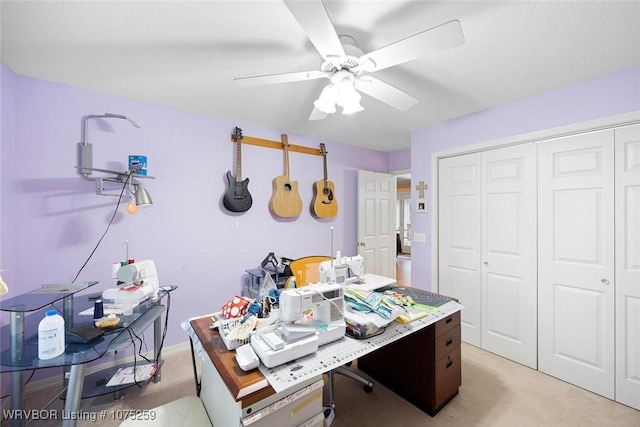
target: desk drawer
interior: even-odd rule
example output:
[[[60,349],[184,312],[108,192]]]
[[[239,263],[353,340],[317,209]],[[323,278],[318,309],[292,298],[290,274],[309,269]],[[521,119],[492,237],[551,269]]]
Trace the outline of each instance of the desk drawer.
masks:
[[[461,329],[460,324],[444,333],[435,339],[435,360],[437,361],[449,353],[460,348],[461,342]]]
[[[440,409],[441,405],[457,394],[461,383],[461,354],[458,350],[447,355],[436,362],[435,373],[435,404],[436,412]]]
[[[436,338],[453,328],[460,325],[460,311],[450,315],[435,323],[435,336]]]

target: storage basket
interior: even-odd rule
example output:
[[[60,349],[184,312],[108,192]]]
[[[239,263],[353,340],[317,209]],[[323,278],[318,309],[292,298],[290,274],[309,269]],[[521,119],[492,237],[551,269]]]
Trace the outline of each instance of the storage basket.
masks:
[[[241,322],[242,318],[235,318],[225,319],[221,312],[218,312],[213,315],[218,319],[217,324],[220,336],[225,345],[228,350],[234,350],[239,347],[250,342],[250,336],[243,340],[237,339],[226,339],[229,332]]]

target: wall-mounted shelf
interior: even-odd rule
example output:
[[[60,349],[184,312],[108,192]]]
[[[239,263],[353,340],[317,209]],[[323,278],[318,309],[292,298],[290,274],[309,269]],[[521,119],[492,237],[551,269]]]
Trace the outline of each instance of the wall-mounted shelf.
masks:
[[[254,145],[259,146],[276,149],[283,149],[283,143],[280,141],[275,141],[259,138],[248,136],[243,136],[241,140],[242,144]],[[313,155],[321,156],[322,154],[319,149],[304,146],[289,144],[288,149],[290,151]],[[235,134],[231,134],[231,142],[237,142]],[[287,136],[284,133],[283,136]]]

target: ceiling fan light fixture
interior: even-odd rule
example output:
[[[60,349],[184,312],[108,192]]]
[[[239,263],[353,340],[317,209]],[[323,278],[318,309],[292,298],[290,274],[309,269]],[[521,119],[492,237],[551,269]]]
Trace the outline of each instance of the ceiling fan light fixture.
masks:
[[[355,83],[354,79],[345,79],[341,81],[337,101],[338,106],[343,108],[342,114],[350,114],[361,111],[364,109],[360,104],[361,96],[355,88],[354,83]]]
[[[360,95],[357,93],[355,93],[356,97],[349,98],[345,101],[344,99],[339,105],[343,107],[342,114],[350,114],[365,110],[360,103]]]
[[[327,114],[331,114],[336,112],[336,108],[335,104],[339,94],[338,88],[332,84],[328,84],[322,91],[318,99],[314,102],[314,106],[319,110]]]

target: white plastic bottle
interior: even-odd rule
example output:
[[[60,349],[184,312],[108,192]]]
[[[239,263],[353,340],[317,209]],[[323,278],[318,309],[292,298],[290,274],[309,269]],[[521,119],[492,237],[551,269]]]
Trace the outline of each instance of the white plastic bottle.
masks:
[[[63,317],[59,315],[57,310],[48,310],[44,318],[39,322],[38,331],[38,355],[39,359],[44,360],[50,359],[58,356],[65,352],[65,322]]]

